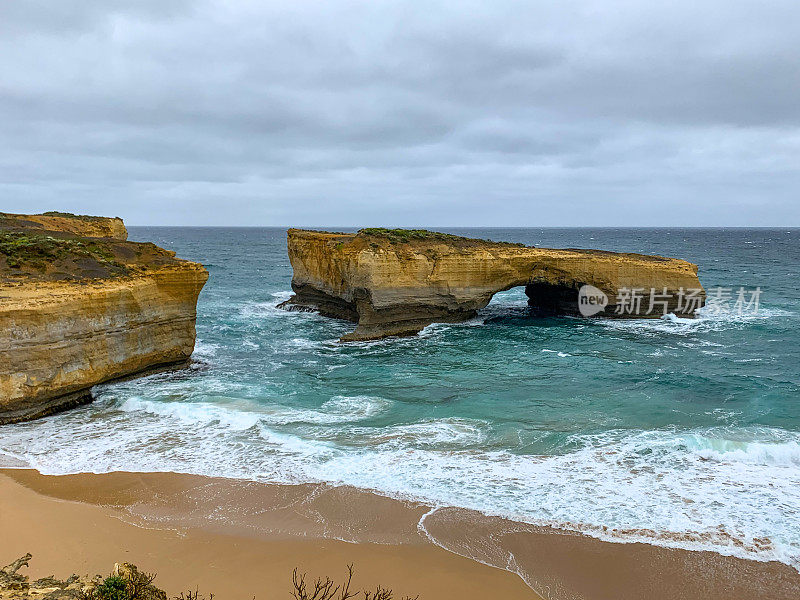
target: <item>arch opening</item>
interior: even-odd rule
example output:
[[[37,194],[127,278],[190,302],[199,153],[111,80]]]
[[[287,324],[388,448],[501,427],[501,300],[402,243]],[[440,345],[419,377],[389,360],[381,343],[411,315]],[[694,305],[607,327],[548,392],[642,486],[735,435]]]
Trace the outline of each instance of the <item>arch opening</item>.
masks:
[[[512,322],[540,319],[579,314],[578,305],[578,288],[571,285],[556,285],[545,283],[525,283],[505,288],[494,293],[485,308],[479,311],[485,316],[485,322]]]

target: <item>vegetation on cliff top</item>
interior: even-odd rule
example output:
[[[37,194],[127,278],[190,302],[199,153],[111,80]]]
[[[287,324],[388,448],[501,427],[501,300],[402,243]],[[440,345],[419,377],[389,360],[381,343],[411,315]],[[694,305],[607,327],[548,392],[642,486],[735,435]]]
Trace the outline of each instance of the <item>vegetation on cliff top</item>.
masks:
[[[106,217],[97,216],[89,215],[79,215],[72,213],[57,211],[47,211],[42,213],[42,215],[47,216],[52,216],[75,219],[83,221],[101,221],[106,219]],[[117,216],[112,218],[118,218]]]
[[[0,281],[20,281],[24,280],[57,281],[122,277],[140,271],[181,262],[174,257],[174,252],[163,249],[151,243],[140,243],[104,238],[86,238],[67,233],[33,229],[4,229],[0,224]]]
[[[88,215],[79,215],[71,213],[58,211],[47,211],[36,215],[21,215],[17,214],[0,212],[0,220],[4,220],[8,224],[12,224],[15,222],[24,222],[32,217],[35,218],[40,216],[55,217],[70,219],[86,222],[101,222],[107,219],[104,217]]]
[[[136,566],[129,563],[116,563],[111,574],[104,579],[99,575],[94,577],[73,575],[66,580],[61,581],[51,576],[31,582],[28,577],[17,572],[23,567],[27,567],[33,555],[29,553],[4,567],[0,568],[0,600],[26,600],[32,597],[43,598],[47,600],[167,600],[167,593],[153,585],[156,575],[139,571]],[[373,591],[352,591],[351,584],[354,571],[352,564],[347,566],[348,572],[343,582],[339,585],[328,577],[306,582],[306,574],[293,570],[289,594],[297,600],[348,600],[352,599],[375,600],[390,600],[394,598],[392,590],[379,586]],[[198,590],[190,590],[177,596],[172,600],[213,600],[215,595],[201,596]],[[406,597],[402,600],[417,600],[418,596],[413,599]]]
[[[74,260],[89,259],[105,265],[117,274],[123,274],[126,268],[115,259],[114,253],[104,244],[95,240],[82,240],[78,238],[57,238],[46,235],[18,232],[0,232],[0,255],[4,256],[8,267],[12,269],[19,269],[26,265],[43,272],[54,261],[68,257]]]
[[[392,243],[407,243],[415,241],[442,241],[454,243],[462,243],[466,242],[474,244],[479,243],[487,243],[519,247],[525,247],[525,245],[520,243],[504,242],[497,242],[490,240],[464,237],[446,233],[420,229],[407,229],[397,228],[393,229],[385,228],[363,228],[358,231],[358,235],[373,236],[386,238]]]

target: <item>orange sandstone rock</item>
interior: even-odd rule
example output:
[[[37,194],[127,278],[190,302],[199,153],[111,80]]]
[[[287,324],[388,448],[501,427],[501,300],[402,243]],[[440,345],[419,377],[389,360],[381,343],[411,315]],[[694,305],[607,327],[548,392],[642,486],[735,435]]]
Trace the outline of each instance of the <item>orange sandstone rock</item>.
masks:
[[[20,228],[20,221],[39,223],[40,215],[32,215],[4,228],[0,221],[0,405],[0,424],[40,417],[91,400],[90,388],[99,383],[187,361],[195,345],[196,301],[209,275],[203,265],[174,258],[174,253],[150,244],[139,244],[110,237],[101,239],[74,235],[81,225],[74,223],[59,230],[43,230],[39,227]],[[121,237],[125,225],[109,222],[100,228]],[[92,222],[90,232],[98,233],[96,223]]]
[[[704,293],[697,276],[697,265],[678,259],[594,250],[550,249],[464,238],[433,232],[398,230],[361,230],[357,235],[290,229],[288,233],[288,251],[293,270],[292,285],[295,295],[281,306],[291,309],[317,310],[324,315],[357,322],[356,330],[342,337],[343,341],[375,339],[393,335],[413,335],[431,323],[461,321],[474,317],[477,310],[486,306],[496,292],[525,285],[529,305],[543,312],[553,314],[578,314],[578,290],[585,285],[594,286],[607,295],[609,304],[600,316],[660,317],[663,309],[645,315],[651,288],[668,295],[668,311],[683,316],[693,316],[679,305],[680,290],[698,289],[701,305]],[[622,290],[636,288],[646,297],[638,314],[616,314],[618,293]]]
[[[0,227],[18,227],[31,230],[56,231],[71,233],[83,237],[91,237],[110,238],[120,240],[127,240],[127,230],[121,218],[117,217],[101,217],[78,215],[74,215],[67,213],[51,212],[34,215],[28,215],[5,213],[0,213]]]

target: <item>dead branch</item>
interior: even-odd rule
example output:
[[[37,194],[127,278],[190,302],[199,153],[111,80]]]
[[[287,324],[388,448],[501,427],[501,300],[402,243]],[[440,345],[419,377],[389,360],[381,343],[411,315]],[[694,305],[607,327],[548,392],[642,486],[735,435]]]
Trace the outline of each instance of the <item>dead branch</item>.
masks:
[[[10,564],[0,569],[0,571],[10,575],[15,574],[21,567],[25,566],[29,566],[29,562],[32,556],[29,552],[25,556],[21,557]]]
[[[312,589],[306,584],[306,573],[299,574],[297,568],[293,569],[292,580],[292,595],[297,600],[332,600],[336,598],[339,600],[347,600],[356,596],[359,592],[350,592],[350,586],[354,571],[352,563],[348,567],[348,575],[343,585],[336,585],[334,581],[327,577],[324,580],[319,578],[314,581]]]

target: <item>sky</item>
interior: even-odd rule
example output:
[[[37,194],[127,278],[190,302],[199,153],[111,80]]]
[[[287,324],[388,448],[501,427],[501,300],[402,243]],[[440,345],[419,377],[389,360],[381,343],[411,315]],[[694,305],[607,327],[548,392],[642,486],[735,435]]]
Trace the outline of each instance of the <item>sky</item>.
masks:
[[[52,210],[123,217],[129,225],[384,226],[800,226],[800,3],[796,0],[669,0],[450,1],[90,0],[8,0],[0,3],[0,211],[25,213]]]

